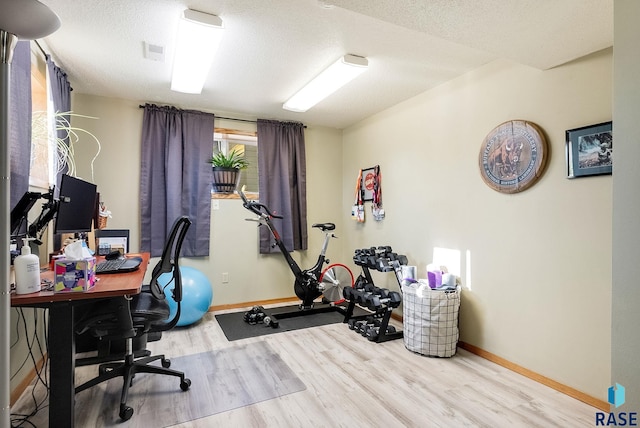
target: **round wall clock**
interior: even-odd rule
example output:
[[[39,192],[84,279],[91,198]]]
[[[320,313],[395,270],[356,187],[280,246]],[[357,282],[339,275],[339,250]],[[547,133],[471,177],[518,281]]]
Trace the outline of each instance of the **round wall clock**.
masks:
[[[484,139],[479,158],[479,163],[481,175],[486,184],[495,190],[504,193],[515,193],[523,191],[534,184],[541,175],[546,164],[547,150],[547,144],[543,133],[537,125],[531,122],[519,120],[504,122],[492,130]]]

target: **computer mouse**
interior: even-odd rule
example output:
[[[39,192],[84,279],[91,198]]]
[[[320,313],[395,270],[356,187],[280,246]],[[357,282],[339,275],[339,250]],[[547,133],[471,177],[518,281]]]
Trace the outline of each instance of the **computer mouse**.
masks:
[[[123,256],[122,255],[119,250],[114,250],[116,251],[112,251],[105,256],[105,259],[108,260],[114,260],[119,258]]]

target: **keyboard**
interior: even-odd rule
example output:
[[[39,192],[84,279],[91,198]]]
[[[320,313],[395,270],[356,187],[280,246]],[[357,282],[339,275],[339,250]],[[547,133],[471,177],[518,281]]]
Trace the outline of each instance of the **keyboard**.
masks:
[[[142,259],[138,257],[133,257],[129,258],[121,258],[110,260],[105,260],[97,263],[95,268],[96,274],[123,273],[130,272],[138,269]]]

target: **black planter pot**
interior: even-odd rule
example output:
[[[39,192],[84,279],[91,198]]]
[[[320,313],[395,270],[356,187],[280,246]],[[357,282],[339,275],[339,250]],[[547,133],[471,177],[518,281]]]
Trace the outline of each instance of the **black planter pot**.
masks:
[[[236,189],[240,176],[240,170],[236,168],[213,167],[213,176],[212,187],[214,192],[219,193],[233,193]]]

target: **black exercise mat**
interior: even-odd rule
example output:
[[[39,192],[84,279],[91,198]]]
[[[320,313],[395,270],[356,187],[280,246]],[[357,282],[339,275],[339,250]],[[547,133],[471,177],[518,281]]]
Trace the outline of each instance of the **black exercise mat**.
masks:
[[[277,333],[343,322],[345,317],[343,313],[337,311],[315,313],[306,315],[289,318],[278,318],[279,323],[279,327],[273,328],[262,323],[251,325],[243,320],[244,314],[247,310],[224,314],[220,314],[215,316],[227,339],[231,341]],[[298,305],[289,306],[265,309],[267,315],[298,310]],[[356,306],[354,315],[358,315],[368,313]]]

